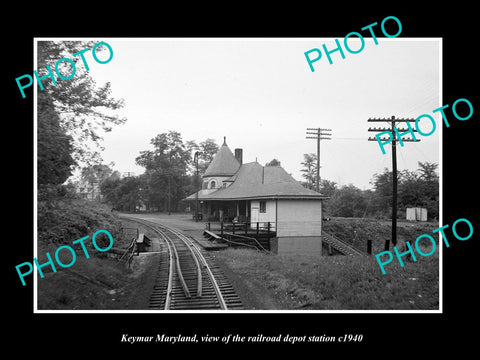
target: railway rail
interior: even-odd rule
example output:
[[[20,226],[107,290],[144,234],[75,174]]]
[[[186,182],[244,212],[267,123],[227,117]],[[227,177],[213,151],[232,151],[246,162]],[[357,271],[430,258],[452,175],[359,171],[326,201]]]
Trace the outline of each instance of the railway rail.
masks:
[[[237,310],[243,308],[241,301],[232,286],[227,280],[219,267],[215,265],[211,256],[207,253],[193,240],[176,229],[150,221],[126,216],[122,218],[138,223],[154,232],[161,239],[160,262],[156,282],[149,303],[149,309],[178,310],[228,310],[233,309]]]

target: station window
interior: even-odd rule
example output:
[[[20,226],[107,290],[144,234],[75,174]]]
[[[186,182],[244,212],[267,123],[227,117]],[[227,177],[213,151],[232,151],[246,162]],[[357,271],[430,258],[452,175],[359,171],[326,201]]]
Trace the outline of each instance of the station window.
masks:
[[[216,181],[214,180],[213,179],[210,183],[210,189],[215,189],[216,187]]]
[[[259,204],[259,212],[262,213],[266,213],[266,201],[260,201]]]

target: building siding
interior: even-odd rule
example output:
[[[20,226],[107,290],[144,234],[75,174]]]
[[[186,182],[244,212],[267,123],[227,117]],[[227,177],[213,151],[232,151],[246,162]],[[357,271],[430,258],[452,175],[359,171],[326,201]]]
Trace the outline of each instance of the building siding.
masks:
[[[283,255],[322,255],[322,242],[320,237],[301,236],[297,237],[283,237],[277,238],[276,244],[273,247],[276,254]]]
[[[315,236],[321,236],[321,222],[322,216],[321,205],[321,201],[307,200],[278,200],[277,215],[277,237]]]
[[[276,211],[276,207],[275,200],[266,200],[266,211],[263,213],[260,212],[260,200],[251,200],[251,223],[252,228],[256,227],[256,222],[266,222],[264,223],[271,222],[271,229],[275,231]]]
[[[321,225],[322,223],[322,208],[321,201],[307,200],[278,200],[277,209],[277,236],[274,247],[276,253],[283,255],[295,254],[296,255],[322,255]]]

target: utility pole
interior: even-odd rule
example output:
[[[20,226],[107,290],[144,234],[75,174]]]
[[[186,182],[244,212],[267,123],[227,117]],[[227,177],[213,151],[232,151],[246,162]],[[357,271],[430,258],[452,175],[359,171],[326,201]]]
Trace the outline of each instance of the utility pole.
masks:
[[[307,135],[311,135],[306,137],[308,139],[316,139],[317,141],[317,158],[316,181],[316,191],[320,193],[320,141],[323,140],[331,140],[330,135],[331,137],[331,129],[315,128],[307,128]]]
[[[199,213],[198,212],[198,194],[200,190],[198,188],[198,177],[199,173],[198,164],[198,159],[199,157],[202,153],[198,151],[197,150],[194,154],[194,160],[196,167],[195,186],[196,193],[195,198],[195,222],[198,222]]]
[[[397,186],[398,182],[397,171],[396,148],[396,144],[398,141],[402,142],[416,142],[421,141],[414,138],[400,138],[405,134],[409,132],[416,132],[409,123],[417,121],[416,119],[410,118],[406,118],[396,119],[394,115],[390,119],[386,118],[369,118],[367,122],[386,122],[390,124],[391,128],[369,128],[368,131],[379,132],[383,132],[387,131],[391,133],[392,159],[392,233],[391,240],[394,247],[397,243]],[[396,123],[408,123],[408,129],[403,128],[401,129],[396,128]],[[389,250],[389,240],[386,240],[385,245],[385,251]],[[368,141],[378,141],[376,137],[369,137]],[[381,141],[390,140],[385,138],[380,138]],[[400,139],[396,137],[398,133]]]

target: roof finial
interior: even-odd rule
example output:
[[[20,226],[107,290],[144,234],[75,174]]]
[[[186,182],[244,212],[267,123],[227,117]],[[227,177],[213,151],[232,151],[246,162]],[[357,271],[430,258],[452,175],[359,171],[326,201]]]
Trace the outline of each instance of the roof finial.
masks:
[[[223,145],[227,145],[226,142],[226,136],[224,136],[224,141]]]

